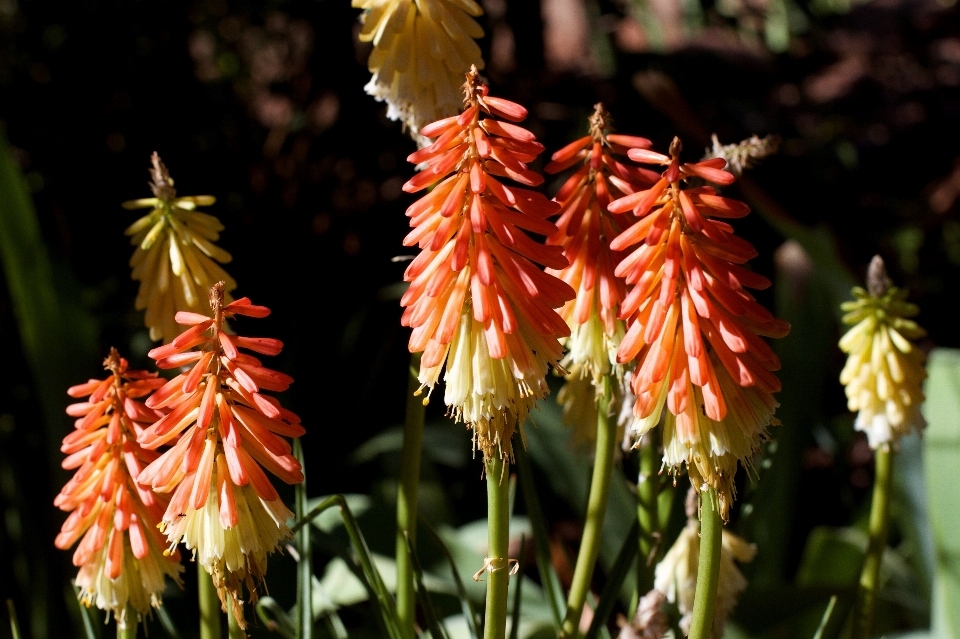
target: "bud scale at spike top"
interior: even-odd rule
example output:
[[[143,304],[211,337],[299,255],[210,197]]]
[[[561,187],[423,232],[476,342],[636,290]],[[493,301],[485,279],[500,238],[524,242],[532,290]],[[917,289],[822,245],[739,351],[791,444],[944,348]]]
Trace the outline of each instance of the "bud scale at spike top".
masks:
[[[163,414],[146,407],[141,400],[166,382],[147,371],[129,370],[128,363],[112,348],[103,365],[112,374],[105,380],[92,379],[69,389],[68,394],[75,398],[87,397],[86,401],[69,405],[67,413],[76,418],[73,431],[64,438],[61,451],[68,455],[62,466],[77,472],[56,497],[54,505],[70,513],[55,541],[57,548],[67,549],[79,540],[72,563],[79,568],[76,583],[81,601],[88,606],[92,603],[114,616],[120,628],[127,628],[130,609],[141,617],[160,604],[167,576],[180,585],[181,567],[179,553],[164,553],[165,543],[157,528],[166,504],[166,498],[138,485],[135,481],[142,468],[156,459],[157,455],[139,446],[135,437]]]
[[[148,407],[168,411],[164,417],[141,432],[138,441],[149,450],[168,444],[172,446],[141,472],[138,481],[160,493],[171,493],[170,502],[162,517],[160,526],[172,548],[182,541],[200,564],[210,573],[224,607],[230,606],[241,628],[245,627],[242,603],[256,603],[257,587],[267,570],[267,555],[277,549],[280,541],[291,536],[286,523],[294,514],[284,505],[264,469],[290,485],[303,481],[303,474],[286,437],[299,437],[305,433],[298,417],[262,391],[285,391],[293,381],[291,377],[264,367],[257,358],[240,350],[275,356],[283,349],[281,341],[270,338],[252,338],[228,334],[223,329],[225,320],[238,316],[265,317],[271,312],[266,307],[254,305],[245,297],[225,305],[222,281],[210,289],[211,316],[190,312],[177,312],[176,320],[188,328],[169,344],[152,349],[149,354],[161,369],[189,367],[155,392],[147,402]]]
[[[546,219],[558,212],[558,205],[536,192],[512,185],[503,178],[528,186],[537,186],[544,180],[526,166],[544,149],[530,132],[512,123],[524,120],[527,110],[515,103],[491,96],[473,68],[464,83],[465,109],[461,114],[425,126],[420,133],[436,141],[407,158],[426,167],[402,187],[410,193],[434,187],[406,210],[413,230],[405,237],[404,246],[418,245],[422,252],[410,263],[403,277],[410,285],[400,302],[405,308],[401,323],[413,329],[409,342],[410,352],[423,352],[418,381],[432,392],[446,366],[444,400],[454,418],[473,428],[476,447],[487,457],[511,457],[511,437],[535,403],[549,392],[544,378],[550,366],[556,366],[563,353],[558,338],[569,336],[569,328],[555,310],[575,295],[569,285],[537,268],[535,262],[558,270],[568,265],[560,246],[545,246],[532,240],[524,231],[552,235],[557,227]]]
[[[735,494],[734,479],[739,462],[749,468],[778,406],[772,394],[780,390],[780,382],[772,372],[778,370],[781,362],[761,336],[784,337],[789,331],[789,323],[773,317],[747,290],[768,288],[768,279],[741,266],[757,254],[751,245],[733,234],[733,228],[723,220],[744,217],[751,209],[744,203],[719,195],[712,185],[692,186],[689,181],[729,185],[735,180],[721,159],[682,164],[679,159],[680,141],[675,137],[668,156],[645,149],[631,149],[627,156],[637,162],[666,166],[655,185],[610,203],[611,213],[631,213],[638,220],[612,241],[611,248],[622,252],[634,247],[616,268],[616,275],[624,277],[631,288],[621,307],[621,317],[627,319],[627,330],[618,352],[619,362],[637,362],[631,382],[637,398],[632,429],[635,442],[664,418],[664,465],[674,473],[686,466],[694,489],[714,488],[719,495],[721,516],[726,520]]]

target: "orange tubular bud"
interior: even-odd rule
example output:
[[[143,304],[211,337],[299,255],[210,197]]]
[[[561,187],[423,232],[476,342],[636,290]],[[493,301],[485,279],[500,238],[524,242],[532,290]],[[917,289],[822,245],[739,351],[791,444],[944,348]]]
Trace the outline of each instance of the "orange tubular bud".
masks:
[[[405,307],[402,323],[411,327],[410,352],[423,351],[419,379],[423,388],[433,389],[446,366],[445,402],[456,419],[466,422],[475,432],[475,445],[487,455],[511,456],[511,436],[535,403],[549,392],[544,377],[549,366],[555,366],[563,353],[558,339],[569,331],[554,309],[573,297],[573,289],[535,267],[534,262],[562,269],[567,263],[559,249],[535,243],[522,229],[552,235],[557,227],[545,220],[560,208],[540,194],[502,182],[500,176],[528,185],[540,184],[543,178],[526,167],[543,149],[528,130],[487,116],[494,115],[519,122],[526,116],[526,109],[516,103],[490,96],[472,68],[464,85],[465,109],[452,125],[450,119],[425,126],[421,132],[442,137],[416,154],[414,160],[425,163],[426,168],[407,182],[403,189],[411,193],[434,185],[433,190],[408,209],[413,229],[403,244],[417,244],[423,251],[406,269],[404,279],[411,284],[400,303]]]
[[[629,328],[617,354],[621,363],[636,362],[632,382],[637,399],[632,430],[637,439],[656,425],[667,408],[664,424],[664,465],[676,472],[685,464],[697,491],[706,486],[717,489],[724,518],[734,497],[734,478],[739,462],[747,467],[766,435],[777,405],[773,395],[781,386],[773,372],[779,369],[779,360],[759,335],[784,336],[790,325],[775,318],[744,289],[769,287],[769,280],[739,266],[757,254],[750,244],[733,235],[732,227],[716,218],[739,218],[750,212],[746,204],[717,195],[712,186],[685,187],[684,181],[694,178],[726,186],[735,180],[719,158],[691,164],[679,163],[680,142],[675,138],[669,157],[646,149],[632,148],[627,155],[633,160],[667,167],[656,187],[644,192],[626,196],[609,204],[609,211],[632,211],[643,219],[627,229],[611,243],[616,249],[631,250],[615,271],[633,287],[620,306],[620,317],[626,319]]]

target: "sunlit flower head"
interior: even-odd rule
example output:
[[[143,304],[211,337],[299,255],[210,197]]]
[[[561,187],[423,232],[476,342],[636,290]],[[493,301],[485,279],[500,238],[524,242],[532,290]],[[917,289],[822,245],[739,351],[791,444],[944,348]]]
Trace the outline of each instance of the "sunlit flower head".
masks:
[[[67,413],[76,418],[74,431],[64,438],[61,450],[68,455],[62,464],[65,469],[77,471],[53,502],[56,506],[70,513],[55,541],[57,548],[67,549],[79,540],[72,562],[80,568],[76,580],[81,601],[88,606],[94,604],[114,617],[121,628],[138,621],[127,617],[132,610],[139,618],[160,604],[168,575],[179,585],[182,569],[178,554],[165,555],[163,539],[156,527],[163,513],[166,500],[137,485],[135,480],[141,469],[156,458],[156,454],[141,448],[135,438],[146,426],[163,415],[144,406],[141,399],[163,385],[164,380],[144,371],[129,370],[127,362],[113,349],[104,364],[111,374],[104,380],[92,379],[67,391],[71,397],[88,399],[68,406]]]
[[[409,265],[403,278],[411,284],[400,302],[405,308],[402,324],[413,328],[409,343],[410,352],[423,352],[418,380],[432,391],[446,366],[444,400],[454,418],[473,428],[476,447],[489,455],[511,455],[511,437],[533,406],[549,392],[545,379],[548,367],[557,364],[563,352],[558,338],[569,335],[569,327],[555,311],[575,294],[567,284],[537,268],[534,262],[561,269],[568,265],[559,246],[544,246],[530,239],[525,230],[548,235],[557,230],[546,218],[557,212],[557,205],[538,193],[500,181],[504,177],[531,187],[542,183],[542,177],[526,167],[544,149],[527,130],[489,115],[516,122],[525,119],[526,109],[512,102],[490,96],[473,68],[464,86],[466,107],[462,114],[430,124],[422,129],[423,136],[439,138],[407,159],[427,166],[403,186],[408,193],[436,186],[407,210],[413,229],[404,240],[406,246],[418,245],[422,251]]]
[[[566,340],[568,352],[562,363],[565,368],[590,378],[599,389],[600,380],[613,372],[622,377],[622,367],[617,361],[617,349],[625,331],[624,322],[618,316],[620,305],[626,295],[626,283],[614,274],[615,267],[623,257],[622,252],[610,250],[610,242],[631,224],[626,214],[609,212],[607,208],[612,201],[652,185],[660,176],[655,172],[621,163],[616,156],[626,154],[630,148],[646,149],[652,144],[648,139],[610,133],[610,115],[600,103],[590,118],[590,133],[554,153],[544,172],[556,173],[578,165],[578,170],[571,175],[553,199],[561,206],[557,232],[548,237],[547,244],[561,246],[570,265],[562,269],[547,268],[547,272],[557,276],[576,291],[576,298],[566,303],[559,313],[570,327],[571,335]]]
[[[258,358],[240,351],[244,349],[265,355],[278,355],[283,345],[278,339],[235,336],[223,331],[224,321],[236,316],[265,317],[270,311],[266,307],[253,305],[246,297],[224,305],[222,281],[210,290],[212,317],[192,312],[177,312],[176,321],[190,327],[169,344],[153,349],[149,354],[161,369],[190,367],[157,390],[147,401],[148,407],[169,411],[140,434],[139,443],[151,450],[167,444],[173,445],[142,471],[137,481],[162,493],[172,493],[168,507],[162,514],[161,527],[171,548],[182,541],[200,564],[211,574],[225,610],[228,604],[243,628],[243,586],[247,589],[246,601],[257,601],[257,586],[267,569],[267,558],[290,533],[286,523],[294,515],[285,507],[264,469],[290,485],[304,481],[301,469],[286,438],[305,434],[298,417],[262,391],[283,391],[294,381],[288,376],[264,367]]]
[[[854,326],[840,339],[839,347],[849,356],[839,379],[845,387],[849,410],[857,412],[855,428],[866,433],[871,447],[875,449],[892,443],[895,448],[901,438],[913,429],[920,430],[926,425],[920,409],[924,397],[921,385],[926,376],[924,366],[925,354],[911,342],[924,336],[926,332],[910,319],[918,313],[917,306],[906,301],[908,291],[892,286],[886,274],[882,258],[876,256],[871,263],[867,278],[868,290],[857,287],[851,291],[857,300],[843,303],[844,322]]]
[[[675,472],[685,465],[696,490],[708,487],[717,490],[724,520],[735,495],[734,478],[739,463],[749,466],[773,419],[780,382],[772,372],[779,369],[779,359],[760,336],[783,337],[789,330],[789,323],[775,318],[746,290],[768,288],[769,280],[741,266],[757,253],[750,244],[734,235],[732,227],[723,219],[744,217],[751,209],[739,201],[719,196],[712,186],[690,187],[683,183],[698,179],[726,186],[735,181],[721,158],[686,165],[679,162],[680,142],[675,138],[668,156],[644,149],[631,149],[627,155],[635,161],[667,166],[656,184],[612,202],[608,208],[615,213],[631,212],[640,219],[613,240],[610,248],[622,251],[639,244],[614,270],[632,287],[621,305],[620,315],[629,325],[618,351],[619,362],[638,362],[631,382],[637,398],[633,430],[636,440],[663,420],[664,465]]]
[[[153,340],[171,341],[180,332],[173,315],[180,310],[203,312],[206,302],[207,291],[216,282],[225,281],[224,290],[228,295],[237,285],[219,264],[231,262],[231,254],[214,244],[224,227],[216,217],[196,210],[198,206],[210,206],[216,199],[211,196],[197,196],[177,197],[173,180],[156,152],[152,155],[151,188],[155,197],[124,202],[122,206],[127,209],[151,208],[151,212],[127,227],[125,233],[131,236],[131,243],[137,247],[130,261],[133,279],[141,282],[135,305],[137,310],[146,309],[145,323]]]
[[[680,626],[685,634],[689,634],[693,611],[700,551],[699,522],[696,517],[696,499],[691,510],[688,498],[688,521],[675,542],[655,569],[654,588],[664,594],[669,602],[677,605],[681,615]],[[756,546],[747,542],[740,537],[724,529],[722,533],[718,585],[714,608],[714,621],[711,634],[712,639],[721,639],[730,613],[735,608],[738,598],[749,583],[737,566],[737,562],[744,563],[752,561],[756,554]]]
[[[460,86],[465,72],[473,65],[480,69],[484,66],[479,47],[475,41],[485,33],[474,19],[484,12],[474,0],[352,0],[352,7],[363,9],[363,26],[358,39],[374,44],[367,65],[373,76],[364,89],[379,101],[387,101],[389,119],[402,121],[414,138],[428,144],[427,138],[418,136],[418,132],[429,123],[457,113],[461,105]]]

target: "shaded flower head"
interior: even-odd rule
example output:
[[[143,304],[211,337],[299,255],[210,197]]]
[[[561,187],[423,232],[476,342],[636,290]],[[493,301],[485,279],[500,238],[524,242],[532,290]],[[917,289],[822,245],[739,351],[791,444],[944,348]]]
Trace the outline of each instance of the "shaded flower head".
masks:
[[[868,274],[868,289],[855,287],[852,292],[856,300],[843,303],[842,308],[846,312],[843,321],[854,326],[840,339],[839,347],[849,356],[839,379],[845,387],[849,410],[857,412],[855,428],[866,433],[871,447],[875,449],[891,444],[896,447],[900,438],[914,429],[921,430],[925,424],[920,408],[924,398],[921,385],[926,376],[924,366],[925,354],[911,342],[924,336],[926,332],[910,318],[918,314],[917,306],[906,301],[908,291],[892,286],[886,274],[882,258],[874,256]]]
[[[644,149],[631,149],[627,156],[636,161],[667,166],[658,181],[650,188],[626,196],[610,204],[609,209],[616,214],[631,211],[638,220],[610,243],[613,251],[639,245],[617,265],[615,272],[633,286],[621,305],[620,314],[629,324],[618,351],[619,362],[637,361],[632,383],[636,395],[634,433],[637,439],[664,419],[664,464],[674,471],[686,464],[694,488],[711,487],[717,490],[724,520],[734,496],[734,478],[739,462],[747,466],[764,438],[778,404],[772,396],[781,386],[773,371],[780,369],[779,359],[759,336],[782,337],[789,331],[789,324],[770,315],[747,290],[769,287],[767,279],[741,266],[757,253],[749,243],[735,236],[724,219],[742,217],[750,212],[747,204],[718,195],[712,186],[689,187],[683,183],[695,178],[725,186],[735,181],[721,158],[686,165],[679,162],[680,142],[675,138],[668,156]]]
[[[264,367],[259,359],[239,349],[275,356],[283,348],[280,340],[229,335],[223,330],[225,320],[235,316],[264,317],[271,312],[266,307],[253,305],[247,297],[225,305],[222,281],[210,289],[211,316],[181,311],[176,314],[177,322],[190,327],[169,344],[153,349],[149,354],[162,370],[189,365],[189,369],[164,384],[146,401],[149,407],[169,411],[140,434],[139,443],[151,450],[166,444],[173,444],[141,473],[137,481],[162,493],[173,493],[160,522],[171,548],[182,541],[212,577],[223,604],[232,606],[235,615],[243,628],[242,589],[245,585],[250,603],[257,601],[256,586],[267,570],[267,555],[277,548],[280,540],[290,536],[286,523],[293,516],[280,499],[264,469],[290,485],[304,481],[300,465],[291,453],[291,446],[284,437],[298,437],[304,434],[299,418],[261,390],[284,391],[293,380],[288,376]]]
[[[91,603],[113,615],[120,627],[127,627],[129,610],[135,611],[139,617],[160,604],[167,575],[180,585],[181,567],[178,554],[165,555],[163,539],[156,527],[164,511],[165,500],[134,482],[141,469],[156,458],[156,453],[142,449],[135,438],[147,425],[162,416],[146,406],[140,400],[164,384],[164,380],[144,371],[129,370],[127,361],[112,349],[104,364],[110,375],[104,380],[93,379],[69,389],[68,394],[75,398],[87,397],[86,401],[69,405],[66,413],[77,418],[74,431],[64,438],[61,450],[68,455],[62,464],[65,469],[77,471],[54,500],[56,506],[70,513],[55,541],[57,548],[67,549],[79,540],[72,562],[80,568],[76,581],[81,601],[88,607]]]
[[[706,158],[721,158],[727,161],[727,169],[737,177],[741,176],[744,170],[752,168],[763,159],[777,152],[780,141],[779,136],[769,135],[762,138],[754,135],[735,144],[721,145],[716,134],[711,135],[712,145],[706,152]]]
[[[610,242],[629,226],[630,221],[624,213],[610,213],[607,208],[612,201],[652,185],[659,177],[655,172],[623,164],[614,155],[626,155],[630,148],[650,148],[651,142],[645,138],[609,133],[610,116],[600,103],[590,119],[590,133],[554,153],[544,172],[555,173],[582,164],[568,179],[553,199],[561,206],[556,232],[548,237],[547,244],[561,246],[570,265],[562,269],[546,269],[576,290],[576,298],[566,303],[559,313],[570,327],[571,335],[566,341],[568,352],[562,363],[569,370],[577,369],[581,375],[588,376],[599,389],[600,380],[613,372],[622,377],[622,367],[617,363],[616,352],[625,330],[623,320],[618,318],[619,307],[626,295],[626,283],[613,272],[624,254],[610,250]]]
[[[654,588],[664,594],[668,602],[676,604],[681,615],[680,628],[688,635],[693,611],[700,551],[699,522],[696,517],[696,499],[688,500],[688,523],[655,569]],[[739,596],[747,586],[748,582],[737,566],[737,562],[744,563],[752,561],[756,554],[756,546],[747,542],[740,537],[724,529],[722,533],[718,584],[714,610],[714,620],[711,635],[712,639],[721,639],[729,615],[736,605]],[[690,501],[695,505],[689,509]]]
[[[575,294],[567,284],[535,267],[535,262],[559,269],[568,265],[560,247],[537,244],[523,230],[549,235],[557,230],[547,219],[558,207],[538,193],[499,181],[504,177],[532,187],[542,183],[542,177],[526,167],[543,149],[528,130],[488,115],[516,122],[524,120],[527,110],[517,104],[490,95],[473,68],[464,85],[466,107],[462,114],[424,126],[422,135],[439,139],[407,158],[412,162],[427,166],[402,187],[409,193],[436,186],[406,211],[413,229],[403,243],[423,249],[407,268],[403,278],[411,284],[400,302],[405,308],[401,323],[413,329],[409,343],[410,352],[423,352],[418,380],[432,391],[446,365],[444,400],[453,416],[475,430],[475,446],[487,455],[511,455],[511,436],[533,406],[549,391],[544,377],[549,366],[556,365],[563,352],[558,338],[569,335],[569,328],[555,310]]]
[[[195,196],[177,197],[174,182],[155,151],[151,158],[151,188],[155,197],[124,202],[122,206],[128,210],[150,208],[151,212],[130,225],[125,232],[137,248],[130,260],[133,279],[141,283],[135,304],[137,310],[146,309],[145,320],[152,340],[170,341],[180,333],[173,316],[179,309],[202,313],[207,290],[218,281],[225,281],[225,291],[228,295],[237,285],[218,263],[229,263],[232,258],[229,253],[214,244],[224,227],[216,217],[196,210],[198,206],[209,206],[215,202],[214,196]]]
[[[484,31],[473,18],[482,15],[482,8],[473,0],[352,0],[352,7],[364,9],[363,26],[358,39],[374,44],[367,66],[373,75],[364,90],[379,101],[387,101],[389,119],[402,121],[414,138],[426,143],[426,138],[417,135],[421,128],[429,123],[458,112],[460,108],[460,87],[464,73],[472,65],[482,69],[484,65],[476,38],[482,38]]]

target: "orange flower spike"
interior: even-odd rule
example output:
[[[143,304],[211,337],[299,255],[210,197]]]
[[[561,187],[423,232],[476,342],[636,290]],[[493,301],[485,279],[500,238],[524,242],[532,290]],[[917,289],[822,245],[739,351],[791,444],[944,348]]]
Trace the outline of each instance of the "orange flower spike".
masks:
[[[618,264],[615,273],[633,288],[622,300],[619,317],[627,320],[628,329],[616,355],[620,363],[637,362],[632,384],[637,398],[633,431],[637,439],[659,422],[665,406],[664,464],[675,471],[686,464],[694,488],[712,487],[718,491],[724,519],[735,495],[734,480],[738,462],[748,467],[774,418],[777,403],[772,395],[781,388],[773,371],[779,370],[779,359],[759,336],[784,337],[789,331],[789,324],[772,316],[744,289],[769,287],[769,280],[739,266],[757,254],[750,244],[733,235],[733,228],[721,219],[742,217],[750,211],[746,204],[717,195],[713,186],[689,187],[684,183],[692,178],[727,186],[735,180],[722,159],[680,164],[680,139],[674,139],[668,156],[643,148],[630,148],[626,154],[634,161],[667,167],[653,186],[622,196],[607,207],[612,213],[632,213],[637,220],[610,243],[614,251],[634,249]]]
[[[548,268],[547,272],[557,276],[577,291],[576,299],[566,303],[559,313],[570,327],[571,335],[567,340],[568,353],[561,364],[576,375],[591,378],[598,391],[600,380],[614,371],[621,377],[622,369],[616,358],[617,348],[624,335],[624,322],[618,318],[619,307],[626,295],[626,284],[615,274],[614,265],[621,261],[623,254],[610,249],[610,241],[630,225],[624,211],[612,212],[606,210],[611,201],[634,193],[651,185],[660,177],[652,171],[623,165],[614,155],[625,155],[629,149],[649,147],[652,143],[644,138],[607,133],[611,117],[600,103],[590,117],[590,133],[555,152],[545,169],[546,173],[557,173],[579,164],[583,164],[564,184],[554,199],[561,207],[556,232],[548,236],[547,244],[561,247],[570,265],[564,268]]]
[[[304,480],[299,463],[291,454],[291,447],[283,437],[299,437],[305,432],[296,415],[283,409],[261,390],[284,391],[293,380],[288,376],[264,367],[258,359],[238,349],[276,356],[282,348],[281,341],[269,338],[247,338],[224,333],[224,322],[240,314],[257,318],[270,314],[266,307],[253,305],[246,297],[224,305],[224,286],[220,282],[210,290],[211,317],[193,312],[177,312],[176,322],[190,327],[168,344],[150,351],[159,368],[173,368],[188,364],[189,368],[167,383],[145,402],[149,408],[164,408],[170,412],[142,431],[137,441],[150,450],[170,442],[175,444],[142,470],[138,482],[161,493],[173,493],[160,523],[171,549],[182,541],[212,576],[224,607],[230,604],[237,619],[243,625],[242,601],[256,602],[256,586],[266,572],[267,558],[290,533],[285,522],[293,516],[279,498],[263,468],[290,485]],[[249,595],[242,597],[245,584]]]
[[[128,369],[128,362],[112,349],[103,366],[112,373],[107,379],[90,381],[70,388],[67,393],[76,399],[89,395],[88,400],[68,406],[67,413],[77,418],[74,431],[65,437],[61,449],[67,456],[62,467],[78,470],[53,502],[57,507],[71,512],[55,541],[57,548],[66,549],[80,540],[72,561],[80,568],[76,581],[81,601],[88,606],[94,603],[116,619],[120,628],[138,620],[127,618],[130,608],[141,617],[160,604],[167,575],[180,585],[179,555],[164,556],[164,541],[156,529],[164,508],[164,500],[150,491],[139,487],[135,480],[141,469],[156,458],[156,454],[141,448],[136,442],[137,432],[163,415],[146,407],[137,399],[148,395],[165,382],[154,374]]]
[[[524,230],[549,235],[558,231],[548,220],[559,207],[539,193],[511,185],[502,177],[527,185],[538,185],[543,178],[526,167],[544,149],[527,129],[489,116],[520,122],[526,117],[526,109],[512,102],[491,96],[473,68],[467,75],[463,113],[425,126],[420,133],[438,139],[408,158],[412,162],[425,164],[425,168],[404,185],[405,192],[434,188],[406,210],[413,228],[404,240],[406,246],[418,245],[423,251],[409,264],[403,279],[411,284],[400,302],[405,308],[401,324],[411,327],[410,352],[423,351],[419,376],[422,388],[433,389],[446,365],[444,400],[456,420],[467,423],[475,432],[475,445],[486,455],[511,456],[511,437],[535,403],[549,392],[544,378],[549,366],[556,366],[563,352],[558,339],[570,331],[555,310],[575,295],[567,284],[535,267],[535,263],[558,269],[568,266],[561,247],[537,244]]]

